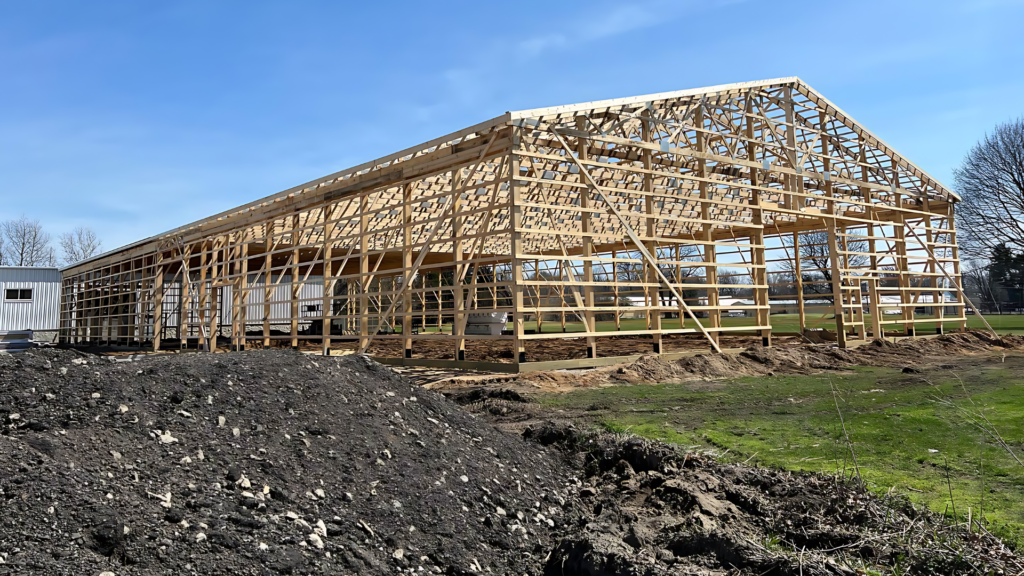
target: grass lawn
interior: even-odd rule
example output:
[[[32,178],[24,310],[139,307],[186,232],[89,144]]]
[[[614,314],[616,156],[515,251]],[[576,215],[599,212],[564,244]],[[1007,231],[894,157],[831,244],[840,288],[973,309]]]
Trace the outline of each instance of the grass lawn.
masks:
[[[956,371],[968,386],[969,398],[949,369],[908,375],[889,368],[862,368],[831,376],[862,475],[872,488],[884,493],[892,486],[935,511],[953,516],[946,476],[946,460],[958,516],[984,514],[992,531],[1017,544],[1024,544],[1024,469],[980,431],[967,423],[955,410],[933,402],[937,391],[921,380],[925,377],[962,405],[969,407],[972,400],[981,408],[1014,450],[1024,460],[1024,356],[960,358]],[[728,451],[725,459],[793,470],[853,473],[853,463],[842,430],[827,375],[783,376],[699,383],[622,386],[541,397],[540,401],[552,409],[580,410],[608,430],[629,432],[686,446],[711,446]]]
[[[1000,333],[1024,334],[1024,315],[987,315],[986,320]],[[773,331],[795,333],[799,331],[799,318],[797,314],[777,314],[769,316]],[[807,325],[811,328],[820,328],[835,329],[833,315],[807,314]],[[722,325],[727,327],[742,326],[756,326],[755,318],[740,317],[722,317]],[[620,323],[622,331],[646,330],[646,319],[622,319]],[[583,324],[574,320],[575,316],[567,315],[566,332],[584,332]],[[556,321],[545,321],[542,325],[543,332],[562,332],[561,322]],[[969,328],[985,329],[982,320],[978,315],[967,315],[967,324]],[[935,323],[921,323],[916,325],[919,334],[934,333]],[[597,322],[597,331],[615,331],[615,322]],[[665,329],[679,328],[678,319],[663,319],[662,324]],[[952,331],[958,327],[957,323],[947,322],[943,324],[946,331]],[[685,324],[686,328],[696,328],[695,322],[687,318]],[[902,325],[889,325],[886,330],[902,329]],[[535,322],[530,322],[525,325],[527,330],[536,328]],[[442,326],[442,332],[451,332],[451,324]],[[437,328],[427,327],[424,332],[436,332]],[[511,330],[513,324],[508,322],[506,329]],[[917,318],[928,318],[918,314]]]

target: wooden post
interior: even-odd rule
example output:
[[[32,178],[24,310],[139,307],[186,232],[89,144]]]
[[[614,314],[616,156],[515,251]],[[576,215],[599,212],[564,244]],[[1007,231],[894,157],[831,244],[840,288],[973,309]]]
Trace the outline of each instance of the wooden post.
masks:
[[[519,148],[521,129],[513,128],[512,135],[511,178],[509,184],[512,201],[512,223],[513,227],[511,247],[512,253],[513,306],[515,310],[514,314],[513,339],[514,357],[517,364],[525,363],[527,359],[523,337],[524,333],[524,287],[523,262],[521,255],[524,250],[521,230],[523,225],[523,207],[520,187],[516,179],[520,174],[520,158],[516,152]]]
[[[909,276],[909,261],[906,246],[905,228],[907,224],[901,194],[894,190],[893,192],[896,214],[894,225],[894,232],[897,256],[898,277],[899,281],[901,310],[906,336],[911,337],[915,336],[914,323],[914,311],[912,301],[910,297],[912,287]],[[895,166],[893,172],[896,173]]]
[[[271,344],[270,329],[270,317],[272,313],[271,302],[275,288],[272,280],[273,276],[272,269],[272,253],[274,244],[273,240],[275,225],[275,221],[271,220],[265,224],[265,243],[264,266],[265,272],[263,276],[264,290],[263,321],[263,345],[264,349],[270,348]]]
[[[932,289],[932,304],[933,312],[936,318],[936,326],[935,331],[938,335],[943,333],[944,297],[938,288],[939,282],[937,266],[942,266],[933,258],[926,264],[925,268],[930,274],[928,278],[929,284]],[[929,201],[926,195],[922,200],[924,213],[922,217],[922,222],[925,228],[925,242],[931,247],[931,251],[934,252],[934,245],[937,241],[938,235],[933,232],[933,222],[930,215]]]
[[[369,276],[369,240],[370,236],[368,215],[369,199],[367,193],[359,196],[359,222],[360,256],[359,264],[360,268],[360,292],[358,300],[359,310],[359,344],[360,350],[366,349],[369,343],[369,298],[368,294],[369,288],[368,284]]]
[[[240,265],[238,285],[237,308],[237,318],[236,351],[244,350],[246,346],[246,334],[247,312],[248,293],[249,289],[248,282],[248,251],[247,232],[243,232],[241,239],[242,244],[239,248],[241,262]]]
[[[210,303],[209,312],[209,328],[207,339],[208,351],[213,352],[217,350],[218,343],[220,312],[220,297],[221,290],[219,285],[224,268],[218,262],[227,239],[219,236],[214,239],[210,263],[210,282],[211,288],[209,294]]]
[[[831,279],[831,284],[834,303],[834,313],[836,325],[837,341],[840,348],[845,348],[847,344],[847,338],[845,322],[845,310],[843,304],[843,294],[842,275],[839,250],[837,239],[837,230],[835,218],[825,218],[827,229],[830,259]],[[834,206],[834,202],[830,200],[827,204]],[[834,213],[834,207],[830,211]]]
[[[586,308],[584,313],[585,323],[591,331],[596,332],[596,315],[593,310],[595,306],[594,273],[593,260],[592,215],[588,210],[593,207],[589,188],[579,188],[581,225],[582,238],[581,236],[583,263],[583,280],[585,284],[583,288],[583,301]],[[598,354],[596,342],[597,338],[589,335],[586,340],[588,358],[596,358]],[[577,151],[578,157],[582,160],[586,160],[589,154],[588,149],[589,143],[582,138],[578,140]],[[583,131],[586,127],[586,118],[582,116],[576,116],[576,128]]]
[[[331,352],[331,340],[333,320],[333,301],[334,281],[330,280],[333,275],[332,266],[332,252],[334,241],[335,224],[331,219],[334,215],[334,208],[324,218],[323,232],[324,236],[322,254],[323,252],[322,277],[323,291],[321,309],[322,355],[329,356]]]
[[[161,343],[163,328],[164,279],[165,273],[164,259],[162,250],[158,250],[155,257],[154,288],[154,317],[153,350],[158,352]]]
[[[754,227],[749,236],[752,266],[750,276],[755,286],[754,291],[754,300],[757,307],[757,316],[758,326],[764,327],[760,331],[763,346],[768,347],[772,345],[772,335],[770,325],[770,303],[767,284],[767,274],[764,241],[764,223],[760,192],[756,188],[758,184],[758,168],[751,166],[748,171],[752,187],[750,191],[751,223]],[[747,104],[746,126],[748,138],[752,141],[754,132],[752,108],[754,95],[750,95]],[[750,145],[748,159],[756,162],[756,152],[754,147]],[[793,104],[791,100],[785,103],[788,108],[792,108]]]
[[[412,228],[413,224],[412,211],[412,185],[408,184],[403,187],[403,237],[402,254],[403,280],[402,310],[403,358],[412,358],[412,306],[413,302],[412,295],[409,291],[414,277],[412,250]],[[456,188],[455,181],[455,171],[452,171],[451,178],[453,202]],[[424,246],[420,250],[426,250],[430,247]]]
[[[651,173],[653,157],[653,152],[648,148],[644,148],[642,154],[643,167],[645,171],[643,175],[643,183],[645,211],[645,232],[648,239],[645,243],[646,248],[654,260],[645,263],[646,274],[643,281],[648,285],[644,287],[646,305],[647,325],[648,330],[656,331],[652,334],[653,342],[653,351],[660,355],[663,351],[661,306],[660,297],[660,286],[651,289],[650,284],[658,285],[659,281],[658,259],[657,224],[655,200],[653,194],[653,177]],[[651,142],[651,114],[648,108],[641,113],[642,141],[646,143]]]
[[[802,335],[806,330],[806,321],[804,295],[804,289],[802,275],[802,259],[800,249],[799,232],[794,231],[792,235],[792,240],[794,251],[795,270],[796,298],[798,307],[799,331]]]
[[[713,240],[713,233],[714,227],[710,222],[712,218],[708,182],[704,179],[708,178],[707,161],[703,158],[697,158],[697,169],[701,178],[698,182],[698,188],[700,200],[701,219],[705,221],[702,226],[702,240],[705,242],[701,248],[704,255],[706,292],[708,311],[708,331],[716,344],[720,344],[720,334],[718,330],[722,327],[718,278],[717,250]],[[695,122],[699,129],[696,133],[697,149],[703,153],[707,153],[707,139],[703,131],[704,123],[704,110],[702,105],[694,112]],[[684,314],[680,313],[680,328],[685,327]],[[748,140],[747,146],[751,146]]]
[[[210,300],[210,295],[214,289],[207,287],[207,264],[208,258],[207,251],[216,249],[203,242],[200,246],[200,260],[198,290],[199,294],[196,319],[201,326],[208,320],[206,313]],[[189,273],[189,277],[185,278],[186,282],[182,284],[182,312],[184,320],[181,326],[187,338],[190,333],[190,321],[192,317],[192,310],[193,294],[191,278]],[[202,349],[207,343],[204,330],[200,330],[198,337],[198,349]],[[182,348],[186,348],[185,339],[182,339]]]
[[[859,188],[862,199],[870,205],[866,208],[866,215],[870,222],[867,227],[869,259],[871,272],[868,279],[869,297],[869,311],[872,327],[872,334],[874,338],[884,338],[884,327],[879,298],[879,286],[881,279],[879,271],[879,259],[877,251],[876,234],[877,229],[874,223],[877,219],[877,212],[872,200],[873,194],[871,188],[862,186]],[[866,166],[866,155],[864,147],[860,146],[858,156],[860,164],[860,180],[865,182],[869,179]]]
[[[453,259],[453,283],[454,311],[452,325],[452,335],[455,342],[454,358],[458,361],[465,361],[466,355],[465,327],[469,312],[465,308],[465,295],[463,265],[464,252],[463,229],[465,218],[461,213],[462,209],[461,176],[463,172],[459,169],[452,172],[452,237]],[[441,332],[441,320],[440,313],[441,305],[439,299],[439,310],[438,331]],[[425,318],[426,304],[424,299],[424,324]]]
[[[847,340],[843,302],[842,274],[840,270],[839,248],[836,236],[836,222],[837,214],[831,181],[826,181],[822,184],[824,195],[826,199],[826,217],[824,218],[828,240],[832,294],[834,302],[834,314],[836,325],[837,342],[840,348],[847,348]],[[825,154],[825,170],[830,171],[830,162],[827,157],[829,147],[823,138],[823,150]]]
[[[299,308],[299,300],[301,285],[299,278],[300,250],[299,246],[300,242],[300,233],[298,230],[300,226],[300,216],[296,212],[292,217],[292,222],[291,243],[292,247],[291,264],[290,272],[291,276],[290,288],[290,334],[291,338],[290,343],[292,349],[298,349],[298,330]]]
[[[952,274],[955,287],[962,286],[962,279],[954,218],[955,213],[953,201],[949,201],[947,205],[947,229],[950,230],[949,235],[949,242],[952,246],[951,253],[953,272]],[[966,329],[966,300],[958,291],[954,293],[955,302],[959,303],[958,309],[958,329],[962,331]]]

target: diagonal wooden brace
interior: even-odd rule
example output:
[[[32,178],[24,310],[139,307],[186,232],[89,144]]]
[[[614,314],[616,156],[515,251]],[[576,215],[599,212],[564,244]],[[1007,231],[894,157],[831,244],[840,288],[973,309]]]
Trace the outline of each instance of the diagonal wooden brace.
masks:
[[[608,208],[608,212],[617,218],[639,252],[657,274],[663,285],[668,289],[681,305],[685,311],[695,323],[699,330],[708,340],[716,352],[721,353],[721,349],[690,308],[685,302],[681,294],[676,290],[657,264],[657,260],[647,249],[633,228],[605,195],[596,181],[586,168],[572,153],[569,147],[561,135],[553,127],[551,132],[558,141],[566,153],[566,157],[576,165],[581,175],[585,177],[587,186],[596,194],[598,200],[603,201]]]
[[[980,312],[953,277],[946,271],[944,266],[939,262],[931,249],[917,234],[913,226],[908,223],[906,228],[927,252],[929,256],[936,265],[953,285],[964,300],[985,324],[989,330],[997,340],[1002,341],[999,336]]]

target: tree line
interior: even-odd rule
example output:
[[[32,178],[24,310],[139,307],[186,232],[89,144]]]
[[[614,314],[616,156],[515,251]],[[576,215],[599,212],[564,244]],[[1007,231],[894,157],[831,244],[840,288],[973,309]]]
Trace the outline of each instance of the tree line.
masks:
[[[998,312],[1024,310],[1024,117],[999,125],[972,147],[954,174],[955,188],[962,200],[956,207],[960,236],[958,243],[964,256],[962,270],[964,287],[976,305],[987,311]]]
[[[57,236],[55,246],[53,237],[46,231],[38,220],[32,220],[23,215],[19,218],[0,222],[0,266],[50,267],[72,264],[100,253],[102,249],[102,242],[91,228],[80,226]]]

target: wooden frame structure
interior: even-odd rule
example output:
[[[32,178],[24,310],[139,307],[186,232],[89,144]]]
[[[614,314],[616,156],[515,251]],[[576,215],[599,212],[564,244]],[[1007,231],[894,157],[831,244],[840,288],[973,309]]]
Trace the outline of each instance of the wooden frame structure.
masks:
[[[944,321],[966,326],[954,221],[955,195],[796,77],[509,113],[452,134],[64,268],[60,340],[66,344],[210,348],[285,345],[372,352],[395,363],[519,370],[533,365],[530,348],[554,340],[580,344],[578,366],[610,363],[622,338],[645,339],[653,352],[670,353],[666,345],[719,350],[722,337],[751,337],[771,345],[773,299],[797,299],[800,333],[823,324],[804,309],[805,300],[829,298],[834,315],[824,319],[839,346],[893,329],[912,337],[915,325],[936,320],[915,316],[916,308],[931,307],[941,330]],[[486,314],[510,321],[498,334],[470,330],[475,315]],[[473,359],[472,348],[484,344],[507,347],[504,361]],[[722,303],[725,290],[746,292],[747,301]]]

